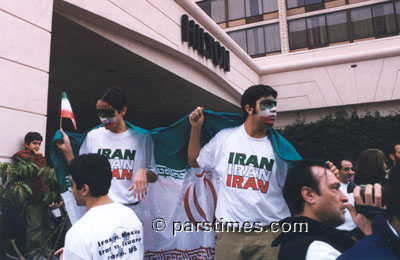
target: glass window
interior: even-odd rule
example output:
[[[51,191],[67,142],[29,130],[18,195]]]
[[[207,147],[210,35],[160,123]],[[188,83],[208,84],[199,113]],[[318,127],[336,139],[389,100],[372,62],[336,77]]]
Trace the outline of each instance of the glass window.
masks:
[[[308,18],[307,19],[307,28],[308,44],[309,46],[313,46],[327,44],[327,36],[326,29],[325,16],[323,15],[319,15],[321,16],[316,16]]]
[[[322,3],[322,0],[305,0],[305,5],[312,5],[313,4]]]
[[[393,3],[386,3],[384,4],[383,4],[372,6],[372,12],[374,19],[374,20],[375,35],[383,35],[387,34],[394,33],[397,31],[396,24],[396,19],[395,17]]]
[[[210,1],[203,1],[201,2],[197,2],[197,4],[205,13],[211,17],[211,5]]]
[[[296,19],[298,20],[293,20],[288,22],[289,32],[289,39],[290,49],[294,49],[307,47],[307,46],[306,24],[305,19]]]
[[[247,40],[248,54],[251,55],[256,55],[265,53],[265,48],[263,31],[263,27],[259,27],[255,28],[247,29]]]
[[[370,37],[374,35],[373,25],[372,18],[371,8],[372,7],[368,6],[367,7],[363,7],[350,10],[351,22],[352,22],[353,34],[355,39]]]
[[[258,15],[262,14],[262,1],[260,0],[246,0],[246,17],[249,17]]]
[[[228,6],[229,20],[233,20],[240,19],[245,17],[245,4],[244,0],[229,0],[228,2]]]
[[[205,1],[202,1],[197,3],[200,8],[206,13],[217,23],[225,22],[226,21],[225,10],[225,0],[209,0]]]
[[[280,32],[279,23],[275,23],[277,24],[272,24],[264,26],[264,33],[265,39],[266,51],[267,53],[272,52],[280,51],[281,49]]]
[[[395,4],[396,14],[398,27],[400,31],[400,1],[396,1],[394,2]]]
[[[294,8],[304,6],[304,0],[287,0],[287,6],[288,10],[290,8]]]
[[[246,35],[246,31],[244,30],[241,30],[237,31],[229,32],[228,35],[243,49],[246,53],[247,51],[247,46]]]
[[[347,16],[345,11],[340,11],[342,12],[338,12],[327,14],[326,17],[327,23],[327,27],[329,42],[332,43],[349,40],[348,39],[348,31],[347,20]]]
[[[274,12],[278,11],[278,0],[263,0],[263,12],[266,13]]]

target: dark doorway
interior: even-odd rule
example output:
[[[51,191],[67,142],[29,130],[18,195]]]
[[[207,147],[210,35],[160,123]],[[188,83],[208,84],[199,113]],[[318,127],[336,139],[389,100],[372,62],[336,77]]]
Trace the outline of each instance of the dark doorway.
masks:
[[[84,132],[100,123],[96,115],[94,98],[99,91],[108,87],[118,87],[125,91],[128,101],[128,110],[126,119],[136,125],[148,129],[169,125],[184,116],[198,106],[215,111],[240,113],[240,108],[198,87],[168,71],[104,38],[56,13],[53,16],[48,103],[47,138],[48,145],[55,132],[59,127],[61,92],[66,90],[76,119],[79,132]]]

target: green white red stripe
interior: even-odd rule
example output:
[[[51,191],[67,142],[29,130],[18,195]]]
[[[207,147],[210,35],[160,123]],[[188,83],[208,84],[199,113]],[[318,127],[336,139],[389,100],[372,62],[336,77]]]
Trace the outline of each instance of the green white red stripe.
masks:
[[[77,128],[76,123],[76,122],[72,109],[72,108],[68,99],[66,92],[62,92],[61,112],[61,118],[70,118],[76,131]]]

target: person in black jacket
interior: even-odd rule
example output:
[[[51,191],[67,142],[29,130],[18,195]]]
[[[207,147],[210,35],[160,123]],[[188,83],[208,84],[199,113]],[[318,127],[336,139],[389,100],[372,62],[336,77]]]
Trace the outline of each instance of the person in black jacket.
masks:
[[[372,225],[373,234],[364,238],[354,246],[339,257],[339,259],[400,259],[400,236],[399,238],[400,230],[400,188],[400,165],[396,165],[393,169],[393,174],[390,175],[387,183],[384,188],[384,192],[387,208],[387,212],[378,214]]]
[[[338,230],[334,228],[343,223],[345,209],[348,208],[352,216],[354,221],[366,235],[371,234],[371,230],[370,221],[362,215],[357,213],[352,205],[347,202],[347,197],[340,189],[340,183],[333,173],[329,170],[324,162],[305,160],[295,164],[289,172],[283,190],[283,195],[292,215],[292,216],[281,221],[282,231],[280,235],[271,245],[276,246],[281,245],[278,257],[278,259],[336,259],[340,254],[355,244],[348,232]],[[381,196],[380,187],[378,184],[375,190],[375,202],[377,206],[381,204]],[[372,201],[372,185],[368,185],[366,192],[367,202]],[[360,188],[356,187],[354,191],[356,202],[363,204],[360,197]],[[289,231],[287,226],[291,226]],[[299,230],[300,225],[303,229]]]

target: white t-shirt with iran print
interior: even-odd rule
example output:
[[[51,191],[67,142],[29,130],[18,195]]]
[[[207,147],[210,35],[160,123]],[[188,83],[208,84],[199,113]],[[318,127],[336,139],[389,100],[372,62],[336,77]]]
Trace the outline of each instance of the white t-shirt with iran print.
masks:
[[[109,160],[112,169],[113,177],[110,189],[108,194],[111,200],[123,204],[130,204],[138,201],[138,199],[133,197],[133,192],[128,190],[132,183],[136,171],[140,168],[147,168],[154,169],[153,146],[151,136],[147,134],[138,133],[132,129],[130,129],[120,134],[116,134],[102,127],[93,130],[88,133],[80,148],[80,154],[95,153],[102,154]]]
[[[282,195],[282,191],[288,168],[288,164],[282,160],[274,153],[270,140],[266,137],[260,139],[249,136],[245,130],[244,125],[232,128],[224,129],[217,133],[201,150],[196,162],[206,171],[215,171],[219,178],[220,182],[216,212],[216,217],[219,222],[237,221],[242,224],[247,221],[251,223],[257,222],[263,226],[267,226],[273,222],[278,221],[290,215],[287,205]]]
[[[127,207],[118,203],[112,203],[104,205],[98,206],[92,208],[78,221],[67,232],[63,254],[63,260],[106,260],[113,259],[124,260],[143,259],[144,254],[143,241],[143,229],[142,224],[134,212]]]

